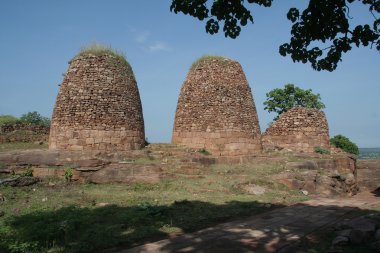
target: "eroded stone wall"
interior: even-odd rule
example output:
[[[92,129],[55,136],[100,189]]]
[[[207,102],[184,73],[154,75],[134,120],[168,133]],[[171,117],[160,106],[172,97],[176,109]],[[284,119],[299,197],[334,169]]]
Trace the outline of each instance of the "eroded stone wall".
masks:
[[[215,155],[223,156],[248,155],[259,154],[262,150],[260,139],[261,137],[256,109],[248,82],[241,66],[238,62],[228,59],[219,58],[221,59],[205,59],[192,66],[181,89],[176,111],[172,141],[174,143],[183,144],[192,148],[201,149],[205,149]]]
[[[68,150],[88,150],[117,151],[143,148],[145,141],[142,108],[137,84],[131,68],[128,63],[115,56],[108,54],[81,54],[72,60],[60,88],[53,113],[49,142],[49,149]]]
[[[37,134],[44,135],[49,133],[50,128],[45,126],[39,125],[26,124],[20,123],[18,123],[16,124],[2,125],[0,128],[0,134],[10,133],[16,131],[31,131]]]
[[[0,143],[13,142],[29,142],[40,141],[45,142],[48,140],[50,128],[45,126],[19,123],[15,124],[3,125],[0,128]]]
[[[324,112],[316,109],[296,107],[280,115],[279,119],[270,126],[262,136],[262,142],[264,150],[269,151],[280,149],[288,149],[296,152],[315,153],[315,147],[321,147],[319,148],[329,149],[329,133],[328,124]]]

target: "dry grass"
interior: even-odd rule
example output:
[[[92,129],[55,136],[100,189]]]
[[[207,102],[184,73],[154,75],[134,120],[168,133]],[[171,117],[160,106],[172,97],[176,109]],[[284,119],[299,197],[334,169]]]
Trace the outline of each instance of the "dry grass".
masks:
[[[131,66],[127,60],[124,52],[121,51],[113,48],[112,47],[97,43],[91,43],[81,48],[79,52],[74,58],[75,59],[76,57],[90,54],[93,55],[110,55],[114,57],[121,63],[126,67],[128,74],[132,74],[133,76],[133,71]]]
[[[198,59],[191,65],[191,69],[195,68],[204,63],[209,61],[213,61],[214,60],[224,62],[222,61],[230,60],[229,58],[221,56],[207,55],[203,55],[202,57]]]

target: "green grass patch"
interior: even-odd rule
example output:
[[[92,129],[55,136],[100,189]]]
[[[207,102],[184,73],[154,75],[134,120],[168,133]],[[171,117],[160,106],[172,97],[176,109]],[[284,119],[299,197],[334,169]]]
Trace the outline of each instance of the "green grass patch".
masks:
[[[48,148],[48,144],[46,143],[41,144],[37,143],[17,142],[12,142],[10,143],[0,143],[0,152],[4,152],[18,150],[38,149],[46,149]]]
[[[267,209],[261,206],[261,202],[244,195],[229,194],[214,192],[195,192],[190,183],[170,181],[165,181],[158,184],[110,185],[68,185],[55,188],[42,185],[32,187],[16,188],[10,188],[0,187],[0,191],[7,201],[0,208],[6,215],[0,219],[0,251],[5,252],[87,252],[120,245],[130,246],[148,239],[157,239],[166,237],[170,233],[176,233],[189,232],[218,223],[259,213]],[[108,206],[98,207],[100,203],[108,202]]]
[[[191,178],[170,178],[155,184],[136,183],[128,185],[122,184],[106,184],[102,185],[88,184],[74,184],[58,183],[50,184],[46,181],[33,186],[20,188],[0,187],[0,191],[5,200],[0,207],[0,211],[4,212],[4,216],[0,218],[0,252],[88,252],[122,245],[128,247],[151,240],[162,239],[173,233],[184,233],[194,231],[220,223],[249,216],[269,210],[264,203],[271,203],[273,208],[304,200],[304,196],[297,191],[291,191],[282,185],[266,181],[272,174],[277,173],[282,169],[281,164],[263,165],[256,164],[231,166],[223,165],[216,165],[204,171],[201,177]],[[240,186],[248,183],[254,183],[266,187],[266,192],[259,196],[248,194]]]
[[[373,210],[380,212],[380,205],[378,205],[374,207]]]
[[[330,150],[321,148],[322,147],[315,147],[314,150],[316,153],[323,154],[330,154],[331,153]]]

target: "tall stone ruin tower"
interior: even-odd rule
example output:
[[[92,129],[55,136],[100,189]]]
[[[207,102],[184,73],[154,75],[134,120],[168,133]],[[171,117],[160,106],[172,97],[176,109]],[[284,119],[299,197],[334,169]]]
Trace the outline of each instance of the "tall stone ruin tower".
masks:
[[[248,155],[257,154],[262,151],[261,140],[259,125],[257,114],[251,91],[241,65],[237,62],[223,57],[207,57],[203,57],[193,64],[183,84],[178,101],[175,118],[172,140],[173,143],[182,144],[197,149],[205,149],[214,155],[223,156]]]
[[[124,57],[108,48],[97,47],[85,49],[71,60],[69,68],[60,87],[53,113],[49,141],[49,149],[60,150],[86,150],[119,151],[143,148],[145,141],[142,108],[137,84],[131,67]]]

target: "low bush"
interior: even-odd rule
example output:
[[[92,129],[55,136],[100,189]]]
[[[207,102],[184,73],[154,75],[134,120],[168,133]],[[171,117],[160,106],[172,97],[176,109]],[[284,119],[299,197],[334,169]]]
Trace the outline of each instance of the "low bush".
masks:
[[[204,148],[199,150],[198,151],[198,152],[204,155],[210,155],[211,153],[205,149]]]
[[[330,150],[324,149],[320,147],[315,147],[314,151],[317,153],[322,154],[330,154]]]
[[[330,139],[330,144],[336,147],[340,148],[346,152],[349,153],[357,155],[359,154],[359,150],[358,146],[354,143],[348,138],[342,135],[337,135]]]
[[[29,112],[25,114],[24,114],[20,117],[20,121],[25,124],[35,125],[39,125],[47,127],[49,127],[51,122],[50,123],[50,119],[39,114],[39,113],[35,111],[33,112]]]
[[[10,115],[0,115],[0,126],[5,125],[12,125],[20,122],[20,121],[17,117]]]

